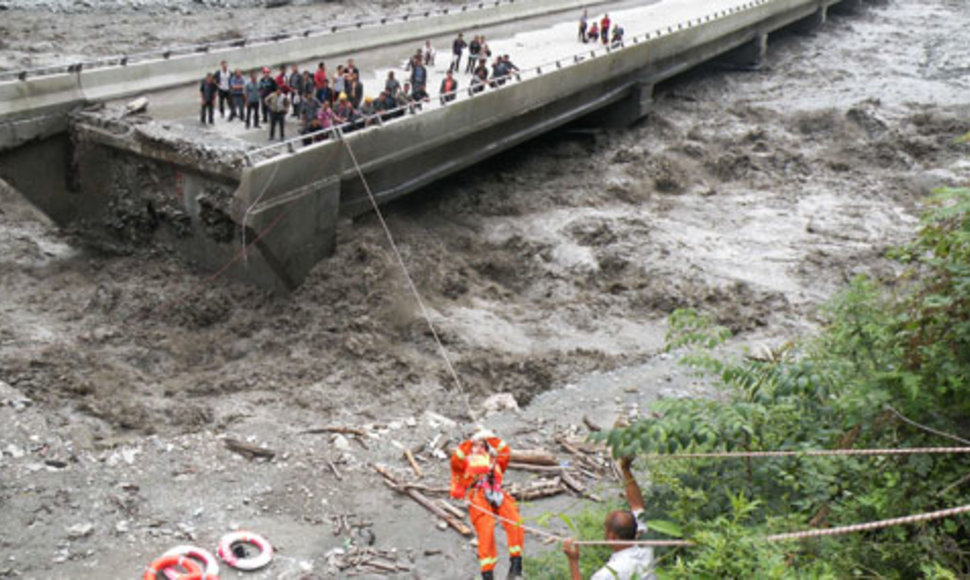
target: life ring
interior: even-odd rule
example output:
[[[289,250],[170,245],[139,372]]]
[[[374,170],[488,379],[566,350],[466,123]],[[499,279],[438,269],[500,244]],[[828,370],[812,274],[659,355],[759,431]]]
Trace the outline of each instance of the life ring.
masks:
[[[204,567],[204,576],[207,577],[217,578],[220,570],[219,564],[217,558],[209,551],[199,547],[188,545],[180,545],[164,553],[163,556],[185,556],[201,563]]]
[[[143,580],[157,580],[158,574],[167,569],[179,567],[185,569],[186,573],[178,573],[177,578],[182,579],[188,576],[202,575],[202,569],[196,562],[191,559],[184,556],[176,555],[164,555],[151,563],[144,573]]]
[[[269,564],[273,557],[273,549],[267,540],[257,534],[243,531],[238,531],[224,535],[220,541],[217,552],[220,558],[231,567],[248,571],[257,570]],[[233,546],[241,543],[253,545],[261,551],[258,555],[246,558],[239,558],[233,551]]]

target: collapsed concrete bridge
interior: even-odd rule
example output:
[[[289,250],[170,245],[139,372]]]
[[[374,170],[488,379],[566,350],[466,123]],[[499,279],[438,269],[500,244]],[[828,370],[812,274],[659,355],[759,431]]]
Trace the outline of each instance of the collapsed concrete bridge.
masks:
[[[349,134],[335,129],[328,140],[304,146],[297,140],[259,149],[226,140],[194,141],[176,126],[94,112],[76,112],[79,106],[192,81],[214,56],[194,51],[180,58],[169,54],[140,63],[114,62],[88,70],[79,65],[34,78],[28,73],[0,83],[0,176],[10,181],[60,223],[114,230],[121,235],[149,238],[173,245],[205,270],[228,269],[234,276],[274,290],[291,290],[300,284],[312,267],[334,251],[338,218],[368,212],[372,207],[365,180],[378,203],[385,203],[566,123],[595,114],[595,122],[610,125],[630,123],[648,114],[654,85],[715,58],[754,68],[764,59],[770,33],[789,28],[811,30],[825,23],[830,8],[856,8],[863,0],[753,0],[728,3],[716,10],[698,1],[691,15],[626,38],[622,47],[597,47],[515,73],[503,85],[474,94],[461,90],[449,104],[430,103],[420,112],[401,111],[401,116]],[[368,42],[375,46],[531,15],[578,9],[577,0],[503,0],[487,7],[483,4],[393,23],[382,20]],[[242,67],[340,53],[348,42],[337,26],[320,32],[322,45],[309,46],[300,39],[276,38],[267,43],[224,47],[220,53]]]

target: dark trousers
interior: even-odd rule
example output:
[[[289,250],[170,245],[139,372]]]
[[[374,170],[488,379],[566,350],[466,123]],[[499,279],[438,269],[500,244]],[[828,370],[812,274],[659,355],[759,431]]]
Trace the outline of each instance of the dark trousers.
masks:
[[[274,112],[270,111],[270,141],[274,138],[276,125],[278,125],[280,130],[280,139],[285,140],[284,128],[286,112]]]
[[[244,107],[245,97],[241,94],[231,94],[230,113],[230,121],[238,117],[241,121],[244,117]]]
[[[254,127],[259,129],[260,123],[260,106],[258,102],[251,102],[246,105],[245,121],[247,130],[250,127],[251,121],[254,122]]]
[[[270,110],[268,105],[265,100],[266,96],[261,96],[261,103],[262,119],[265,124],[269,121]]]
[[[218,99],[220,114],[223,118],[225,115],[225,103],[229,100],[230,96],[229,92],[218,89]],[[230,100],[230,112],[232,112],[232,104]]]
[[[201,105],[200,119],[202,124],[205,124],[207,115],[205,114],[208,112],[208,124],[214,124],[214,102],[210,101]]]
[[[472,73],[478,61],[478,54],[469,54],[466,68],[465,73]]]

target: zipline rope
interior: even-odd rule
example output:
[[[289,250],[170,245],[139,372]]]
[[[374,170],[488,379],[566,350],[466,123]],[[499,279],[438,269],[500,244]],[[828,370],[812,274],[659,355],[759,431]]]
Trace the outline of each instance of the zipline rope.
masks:
[[[352,162],[368,196],[369,200],[383,230],[399,266],[426,322],[448,371],[464,401],[469,417],[474,418],[475,416],[471,408],[468,396],[446,350],[424,302],[413,280],[367,180],[349,142],[344,136],[343,131],[338,131],[338,137],[344,144]]]
[[[970,504],[952,508],[900,517],[832,528],[809,530],[764,536],[761,540],[767,542],[781,542],[847,534],[946,518],[970,512]],[[573,545],[603,546],[684,547],[696,546],[697,543],[687,540],[573,540]],[[468,506],[488,514],[498,520],[520,527],[525,531],[563,543],[568,539],[562,536],[507,519],[489,510],[468,502]]]
[[[705,459],[750,458],[795,457],[853,456],[905,455],[924,454],[965,454],[970,453],[970,447],[923,447],[919,448],[885,449],[844,449],[822,450],[788,451],[709,452],[699,453],[661,454],[650,454],[638,456],[647,460]]]

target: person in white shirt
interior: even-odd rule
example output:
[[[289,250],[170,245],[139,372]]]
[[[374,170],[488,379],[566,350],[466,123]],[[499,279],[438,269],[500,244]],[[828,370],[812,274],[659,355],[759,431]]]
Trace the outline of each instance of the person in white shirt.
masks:
[[[435,62],[436,50],[432,46],[430,40],[426,40],[425,45],[421,51],[423,63],[428,67],[434,66]]]
[[[646,529],[639,517],[645,507],[641,491],[631,472],[632,457],[623,457],[620,462],[621,471],[624,478],[625,492],[630,507],[629,511],[619,510],[609,513],[604,523],[605,539],[615,541],[635,541]],[[629,544],[612,544],[613,553],[608,562],[591,576],[590,580],[656,580],[653,571],[653,552],[652,548]],[[563,550],[569,561],[571,580],[582,580],[579,563],[580,554],[579,547],[570,539],[564,543]]]

